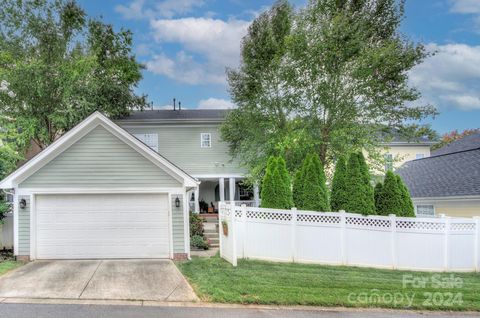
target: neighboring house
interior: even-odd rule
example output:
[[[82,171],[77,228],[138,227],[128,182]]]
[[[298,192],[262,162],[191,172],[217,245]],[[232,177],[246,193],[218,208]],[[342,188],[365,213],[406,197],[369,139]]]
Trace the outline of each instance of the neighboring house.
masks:
[[[101,114],[97,112],[90,116],[10,175],[0,182],[0,188],[14,193],[14,252],[19,258],[30,259],[149,258],[184,258],[190,254],[187,192],[197,188],[199,182],[175,164],[146,145]]]
[[[394,170],[398,168],[408,161],[425,158],[430,156],[430,147],[437,142],[431,140],[426,137],[423,137],[418,140],[408,140],[405,138],[395,134],[392,139],[381,144],[380,152],[383,156],[385,160],[385,164],[382,170],[376,172],[382,174],[389,170]]]
[[[405,164],[396,172],[401,175],[408,187],[414,203],[417,215],[428,216],[436,216],[443,214],[450,216],[465,217],[480,216],[480,132],[463,138],[433,152],[429,158],[410,161]]]
[[[189,202],[192,210],[198,212],[206,212],[218,209],[218,202],[226,200],[241,201],[246,204],[253,205],[258,205],[258,188],[250,189],[242,185],[242,181],[245,177],[247,170],[229,155],[228,143],[221,141],[219,128],[228,113],[228,110],[203,110],[199,109],[193,110],[167,110],[150,110],[134,113],[127,118],[115,122],[140,140],[169,160],[173,162],[190,175],[201,182],[199,187],[188,193]]]

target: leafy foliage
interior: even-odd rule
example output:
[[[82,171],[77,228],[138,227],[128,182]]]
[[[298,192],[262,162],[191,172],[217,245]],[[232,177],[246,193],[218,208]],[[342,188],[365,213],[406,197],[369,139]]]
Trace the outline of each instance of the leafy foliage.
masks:
[[[432,146],[432,150],[434,150],[439,149],[453,142],[461,139],[466,136],[474,134],[480,132],[480,129],[467,129],[459,133],[458,130],[455,130],[445,134],[441,136],[441,137],[440,141],[436,144]]]
[[[276,168],[274,174],[274,179],[277,180],[277,185],[276,183],[277,188],[276,192],[277,196],[276,201],[276,208],[283,209],[289,209],[293,207],[292,187],[291,180],[289,174],[287,170],[285,161],[282,157],[278,157],[276,163]]]
[[[329,211],[328,192],[326,185],[326,179],[322,165],[317,155],[313,154],[306,157],[302,164],[302,168],[298,174],[298,179],[296,179],[295,192],[296,197],[295,202],[297,208],[302,210],[323,211]]]
[[[277,157],[271,156],[268,161],[265,174],[263,178],[261,189],[261,206],[265,208],[276,208],[278,194],[277,191],[277,184],[278,180],[275,180],[276,174],[275,176],[275,171],[277,167]]]
[[[382,193],[383,191],[383,183],[381,182],[377,182],[374,189],[374,193],[375,207],[377,214],[382,214],[379,212],[380,210]]]
[[[195,235],[193,236],[192,236],[190,241],[192,246],[197,247],[195,248],[207,250],[209,249],[209,244],[208,242],[203,236],[199,235]]]
[[[401,196],[402,206],[402,216],[407,217],[415,217],[415,215],[414,206],[409,193],[408,189],[399,175],[396,175],[397,185],[399,188]]]
[[[199,236],[203,236],[204,234],[204,224],[203,226],[204,219],[197,214],[195,213],[190,212],[189,225],[190,223],[190,237],[192,237],[196,235]]]
[[[232,100],[239,106],[228,117],[221,130],[223,139],[229,143],[231,153],[250,169],[254,178],[260,178],[265,168],[266,158],[272,155],[284,155],[289,171],[296,171],[308,153],[318,153],[323,165],[328,167],[333,159],[352,150],[365,149],[372,152],[381,142],[378,131],[387,126],[388,131],[411,130],[405,128],[418,128],[408,123],[436,114],[434,106],[415,103],[421,97],[419,92],[408,85],[408,72],[428,56],[423,45],[411,42],[399,32],[399,26],[404,16],[403,1],[311,0],[305,9],[295,12],[286,1],[276,2],[270,9],[255,19],[242,43],[241,60],[239,69],[227,71]]]
[[[24,1],[4,0],[0,6],[0,76],[2,80],[0,92],[0,126],[13,125],[15,129],[22,129],[24,144],[28,145],[31,140],[43,149],[95,110],[101,111],[113,118],[128,115],[131,109],[141,109],[146,106],[145,96],[137,96],[134,92],[134,88],[142,77],[141,72],[142,66],[137,62],[131,50],[132,34],[126,30],[114,31],[112,26],[95,19],[88,19],[83,9],[73,0],[40,1],[28,0]]]
[[[331,207],[332,211],[346,210],[349,195],[348,190],[347,167],[346,162],[344,156],[340,156],[337,161],[332,181],[331,200]]]
[[[346,211],[349,212],[361,213],[365,215],[375,214],[375,207],[374,192],[370,182],[370,177],[363,153],[360,152],[356,153],[352,153],[349,158],[347,169],[347,176],[348,184],[347,182],[348,198],[346,206],[347,207]]]
[[[380,215],[385,215],[394,214],[398,216],[402,216],[403,204],[402,198],[402,194],[398,185],[397,179],[395,175],[392,171],[387,171],[384,181],[383,185],[383,189],[379,196],[379,200],[377,213]]]

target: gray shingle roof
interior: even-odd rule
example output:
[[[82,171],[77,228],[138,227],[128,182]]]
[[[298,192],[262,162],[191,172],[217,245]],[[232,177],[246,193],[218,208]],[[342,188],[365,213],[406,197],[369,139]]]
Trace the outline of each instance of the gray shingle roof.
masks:
[[[462,151],[478,148],[480,147],[480,132],[474,134],[466,136],[459,140],[451,143],[437,150],[433,151],[431,155],[434,156],[447,154]]]
[[[138,111],[134,112],[129,116],[121,119],[118,121],[219,121],[223,120],[230,110],[226,109],[186,109],[178,110],[174,111],[173,109],[162,109],[160,110],[150,110]]]
[[[407,162],[399,168],[396,172],[402,177],[410,191],[411,197],[439,197],[480,195],[480,141],[476,148],[463,151],[440,155],[430,157]]]

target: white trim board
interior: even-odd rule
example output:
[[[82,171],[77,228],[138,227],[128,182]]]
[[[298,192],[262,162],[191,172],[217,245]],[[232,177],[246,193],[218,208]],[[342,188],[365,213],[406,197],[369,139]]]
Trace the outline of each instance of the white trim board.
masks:
[[[198,186],[198,181],[153,150],[126,131],[114,123],[98,111],[95,112],[45,149],[21,167],[0,182],[0,188],[14,188],[21,182],[33,174],[89,132],[96,127],[100,125],[160,168],[163,169],[170,175],[187,187],[194,187]]]

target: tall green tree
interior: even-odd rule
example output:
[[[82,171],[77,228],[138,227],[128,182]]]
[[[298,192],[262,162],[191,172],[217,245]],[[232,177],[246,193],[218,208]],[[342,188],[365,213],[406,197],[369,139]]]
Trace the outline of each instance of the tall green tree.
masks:
[[[349,194],[348,193],[347,165],[344,156],[339,156],[338,160],[337,160],[333,177],[332,181],[331,194],[331,207],[332,211],[346,210],[347,203]]]
[[[414,205],[411,199],[409,191],[402,179],[399,175],[396,175],[396,177],[397,185],[400,191],[402,204],[402,211],[401,215],[405,217],[415,217]]]
[[[349,196],[346,207],[347,212],[358,213],[366,215],[375,214],[375,207],[374,192],[370,182],[370,177],[365,168],[368,168],[365,162],[365,160],[361,152],[356,153],[352,153],[349,158],[347,167],[348,191]]]
[[[310,156],[308,160],[305,163],[306,166],[303,181],[303,190],[301,196],[302,197],[301,204],[298,208],[303,210],[322,211],[329,211],[328,192],[326,185],[326,180],[323,167],[317,155],[315,154]]]
[[[255,173],[262,172],[266,161],[263,157],[284,152],[290,170],[295,171],[305,154],[313,152],[318,154],[324,166],[328,167],[334,158],[353,149],[370,151],[380,144],[379,129],[387,127],[387,131],[405,131],[410,123],[436,113],[434,106],[419,104],[420,93],[408,84],[408,72],[428,56],[422,44],[413,43],[400,33],[399,27],[404,15],[404,0],[386,0],[361,1],[355,0],[310,0],[304,9],[294,12],[286,1],[277,2],[271,9],[255,19],[242,43],[240,68],[228,72],[229,85],[232,99],[238,106],[227,119],[222,128],[222,138],[229,143],[232,154],[236,156]]]
[[[383,190],[383,183],[381,182],[377,182],[374,189],[374,194],[375,206],[376,214],[382,214],[378,211],[380,211],[382,194]]]
[[[146,106],[145,96],[136,96],[134,89],[142,77],[142,65],[137,62],[132,52],[132,33],[127,30],[115,31],[112,26],[95,19],[89,19],[83,9],[73,0],[23,0],[4,0],[0,5],[0,77],[1,81],[0,98],[0,127],[12,126],[23,131],[24,144],[28,146],[31,140],[43,149],[95,110],[101,111],[114,119],[128,114],[133,109],[141,109]]]
[[[384,180],[383,185],[383,189],[379,197],[379,202],[377,212],[380,215],[385,215],[394,214],[397,216],[402,216],[404,206],[402,198],[402,194],[398,184],[397,179],[395,175],[392,171],[387,171]]]
[[[292,186],[291,179],[287,170],[285,161],[282,157],[278,157],[276,163],[276,168],[274,174],[274,179],[277,180],[277,185],[276,183],[277,191],[276,206],[274,207],[281,209],[288,209],[292,208],[294,204],[293,205]]]
[[[279,180],[275,179],[278,177],[278,173],[276,172],[277,168],[277,157],[271,156],[268,161],[262,183],[261,188],[261,206],[265,208],[275,208],[277,203],[278,195],[277,185]]]

